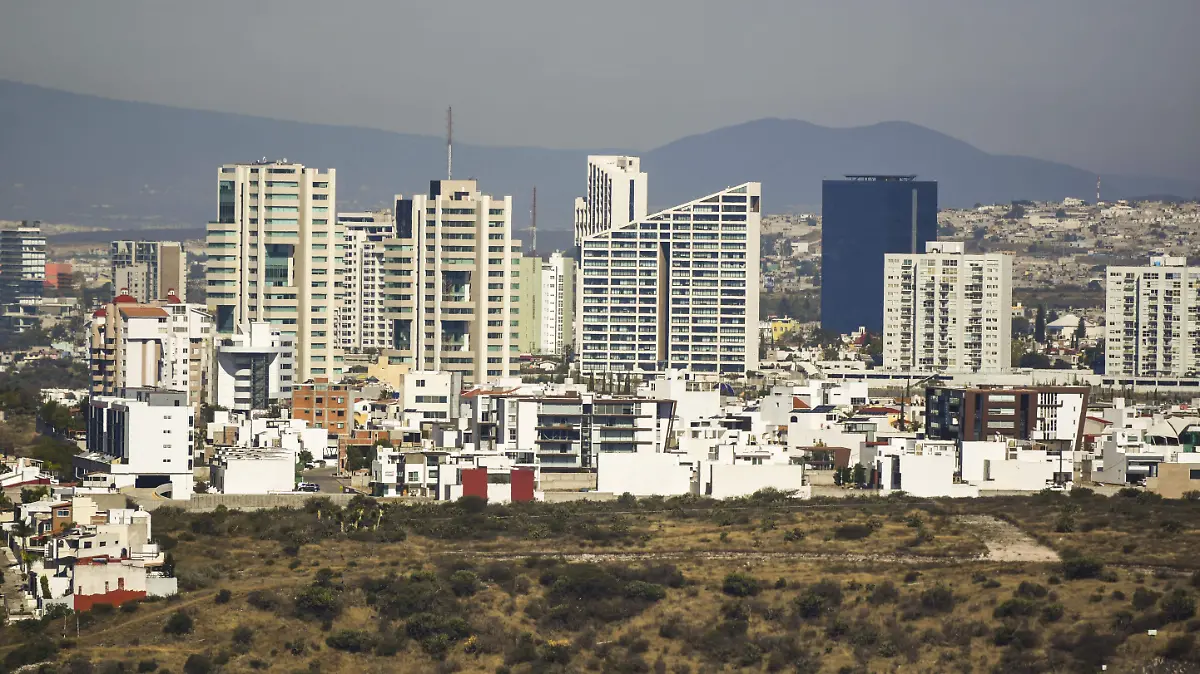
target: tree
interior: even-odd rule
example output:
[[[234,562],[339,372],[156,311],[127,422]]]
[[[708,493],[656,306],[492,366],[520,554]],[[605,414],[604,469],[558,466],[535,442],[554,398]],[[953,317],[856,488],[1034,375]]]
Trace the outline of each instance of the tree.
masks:
[[[1050,369],[1052,365],[1048,357],[1042,354],[1034,352],[1028,352],[1021,356],[1017,364],[1018,367],[1040,369]]]
[[[1067,216],[1066,210],[1062,208],[1058,208],[1055,212],[1056,219],[1065,219]]]
[[[866,469],[861,463],[854,465],[852,479],[854,484],[857,486],[862,486],[866,484]]]
[[[1039,305],[1036,311],[1034,333],[1034,339],[1039,343],[1046,343],[1046,315],[1044,305]]]
[[[48,488],[44,486],[38,486],[40,487],[26,488],[21,488],[21,502],[25,504],[37,502],[49,494]]]
[[[1031,324],[1029,320],[1022,316],[1013,316],[1011,323],[1011,334],[1018,336],[1025,336],[1031,334]]]
[[[182,610],[178,610],[169,617],[163,628],[163,633],[174,635],[183,635],[191,632],[193,628],[193,620],[187,613]]]
[[[1025,209],[1021,204],[1014,202],[1011,207],[1004,217],[1005,219],[1012,220],[1022,219],[1025,215]]]
[[[1083,317],[1081,315],[1075,330],[1073,339],[1074,345],[1077,349],[1082,339],[1086,339],[1086,323]]]

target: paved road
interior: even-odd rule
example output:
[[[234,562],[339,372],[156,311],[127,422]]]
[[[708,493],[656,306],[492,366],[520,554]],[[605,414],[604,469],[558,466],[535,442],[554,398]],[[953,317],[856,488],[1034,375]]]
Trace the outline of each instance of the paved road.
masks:
[[[309,471],[302,472],[302,479],[306,482],[312,482],[318,484],[322,493],[331,494],[341,493],[343,489],[343,484],[349,485],[348,481],[334,476],[336,468],[329,467],[325,468],[319,468]]]

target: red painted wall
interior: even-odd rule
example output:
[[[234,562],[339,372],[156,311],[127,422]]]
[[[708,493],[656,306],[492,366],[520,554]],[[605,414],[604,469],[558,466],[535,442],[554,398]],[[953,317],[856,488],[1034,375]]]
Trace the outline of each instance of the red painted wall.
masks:
[[[95,604],[110,604],[115,607],[127,602],[145,598],[148,594],[144,591],[135,591],[119,589],[100,594],[82,595],[74,595],[74,611],[90,611]]]
[[[517,469],[511,471],[511,498],[513,502],[526,502],[534,500],[534,474],[532,470],[526,469]]]
[[[488,495],[488,480],[486,468],[477,468],[475,469],[463,469],[461,472],[461,480],[463,488],[463,496],[477,496],[486,499]]]

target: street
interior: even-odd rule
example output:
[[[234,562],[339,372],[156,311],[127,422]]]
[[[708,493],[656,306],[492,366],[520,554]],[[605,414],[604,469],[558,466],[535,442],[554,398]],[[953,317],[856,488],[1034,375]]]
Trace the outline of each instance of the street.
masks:
[[[324,467],[302,472],[302,477],[303,481],[317,484],[320,488],[320,493],[325,494],[335,494],[342,493],[342,483],[334,474],[336,469],[332,467]]]

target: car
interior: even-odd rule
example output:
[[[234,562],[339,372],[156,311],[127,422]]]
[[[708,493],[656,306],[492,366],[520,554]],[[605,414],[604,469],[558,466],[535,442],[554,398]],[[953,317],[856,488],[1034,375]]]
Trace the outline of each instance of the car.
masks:
[[[296,491],[303,492],[320,492],[320,486],[315,483],[310,483],[302,482],[297,485]]]

